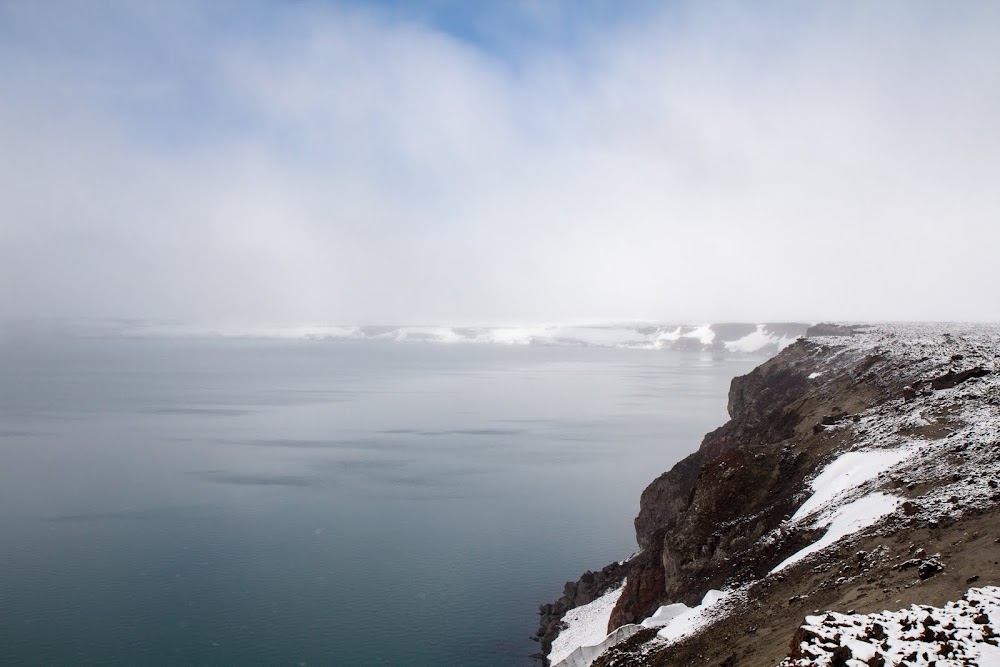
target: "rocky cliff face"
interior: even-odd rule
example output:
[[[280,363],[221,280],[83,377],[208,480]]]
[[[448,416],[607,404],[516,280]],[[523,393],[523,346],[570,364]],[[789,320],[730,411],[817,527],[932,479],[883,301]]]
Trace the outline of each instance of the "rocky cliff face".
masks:
[[[641,552],[615,571],[628,581],[610,617],[609,630],[645,620],[663,605],[679,602],[693,607],[709,589],[743,589],[742,605],[768,589],[788,592],[783,573],[769,574],[776,565],[825,534],[820,522],[788,521],[809,495],[809,481],[826,465],[845,452],[915,441],[928,452],[940,450],[944,439],[975,431],[981,439],[978,464],[1000,468],[1000,442],[992,442],[991,429],[1000,424],[996,375],[1000,332],[996,328],[917,326],[856,329],[824,325],[749,374],[733,380],[729,396],[729,422],[706,436],[697,451],[652,482],[642,495],[635,527]],[[940,497],[972,456],[968,455],[936,478],[918,456],[905,477],[928,476],[923,485],[898,478],[878,481],[908,503],[885,521],[903,536],[917,514],[952,517],[960,513],[953,503],[926,500]],[[609,652],[611,664],[688,664],[692,654],[654,639],[650,650],[651,633],[645,632]],[[771,622],[776,633],[786,632],[772,665],[784,656],[802,618],[794,604],[783,624],[763,616],[741,642],[753,647],[759,627]],[[549,641],[559,631],[560,608],[548,607],[539,634]],[[993,512],[1000,498],[988,492],[974,503],[978,512]],[[786,612],[787,600],[812,593],[793,589],[779,605]],[[686,641],[706,654],[713,653],[693,639]],[[726,647],[719,664],[737,654]],[[742,609],[740,618],[752,618],[752,609]],[[820,552],[829,560],[833,547]],[[573,606],[565,596],[563,607]]]

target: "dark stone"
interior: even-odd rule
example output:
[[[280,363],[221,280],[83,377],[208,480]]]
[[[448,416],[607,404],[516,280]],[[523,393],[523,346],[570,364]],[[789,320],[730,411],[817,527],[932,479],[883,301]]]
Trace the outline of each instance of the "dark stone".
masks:
[[[850,649],[844,646],[839,646],[831,653],[831,667],[847,667],[847,661],[853,659],[853,654]]]
[[[931,388],[934,390],[939,390],[951,388],[970,379],[982,377],[988,375],[989,371],[980,366],[962,371],[956,372],[950,370],[945,374],[931,380]]]
[[[885,639],[887,635],[884,628],[881,624],[877,623],[873,623],[866,633],[866,638],[870,640],[874,639],[879,640]]]
[[[833,425],[839,423],[851,416],[843,412],[838,414],[833,414],[824,416],[821,422],[824,425]]]
[[[943,571],[945,566],[938,560],[933,558],[923,561],[918,567],[918,576],[921,580],[925,580]]]
[[[852,336],[856,333],[857,325],[841,325],[830,323],[820,323],[809,327],[806,331],[806,337],[823,336]]]
[[[807,628],[803,626],[797,629],[793,636],[791,641],[789,657],[793,659],[802,659],[807,657],[803,650],[803,646],[810,646],[819,640],[819,636]]]

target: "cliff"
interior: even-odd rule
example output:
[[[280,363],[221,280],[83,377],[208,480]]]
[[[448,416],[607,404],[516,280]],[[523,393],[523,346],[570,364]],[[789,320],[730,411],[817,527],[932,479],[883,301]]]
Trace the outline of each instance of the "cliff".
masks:
[[[858,608],[882,609],[911,603],[940,604],[963,597],[967,580],[1000,583],[999,517],[1000,432],[999,328],[988,326],[900,325],[851,328],[823,325],[747,375],[733,380],[728,397],[729,422],[704,437],[699,449],[652,482],[643,493],[635,527],[640,553],[606,572],[602,586],[569,583],[561,602],[543,608],[539,635],[547,652],[561,628],[566,610],[587,603],[622,581],[626,583],[610,614],[608,629],[646,625],[596,659],[595,664],[776,664],[799,647],[805,614],[824,609],[856,612]],[[693,607],[712,589],[727,591],[723,601],[684,634],[651,617],[667,605]],[[941,569],[924,578],[919,570],[922,560],[911,568],[896,567],[915,558],[916,549],[937,554]],[[872,520],[857,521],[851,513],[868,506],[878,509]]]

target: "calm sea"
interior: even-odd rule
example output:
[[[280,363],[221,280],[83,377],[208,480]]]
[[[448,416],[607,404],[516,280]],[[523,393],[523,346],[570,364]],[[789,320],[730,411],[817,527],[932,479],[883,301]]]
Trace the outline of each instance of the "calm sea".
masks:
[[[644,485],[696,447],[705,432],[723,423],[729,379],[750,370],[761,359],[723,358],[705,353],[554,347],[300,341],[66,340],[0,342],[0,664],[531,665],[538,604],[559,597],[563,582],[635,551],[632,520]]]

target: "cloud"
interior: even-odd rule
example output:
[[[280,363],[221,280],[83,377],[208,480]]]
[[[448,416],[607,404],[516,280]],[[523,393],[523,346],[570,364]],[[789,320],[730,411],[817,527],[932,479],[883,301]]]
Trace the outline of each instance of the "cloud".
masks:
[[[514,322],[577,319],[997,319],[991,252],[998,244],[1000,116],[1000,12],[990,4],[939,5],[914,3],[744,4],[740,3],[656,5],[606,23],[606,10],[568,22],[566,10],[523,14],[506,32],[451,28],[432,14],[404,16],[379,8],[314,5],[72,4],[55,14],[21,3],[4,8],[0,115],[0,309],[13,316],[127,316],[219,322]]]

